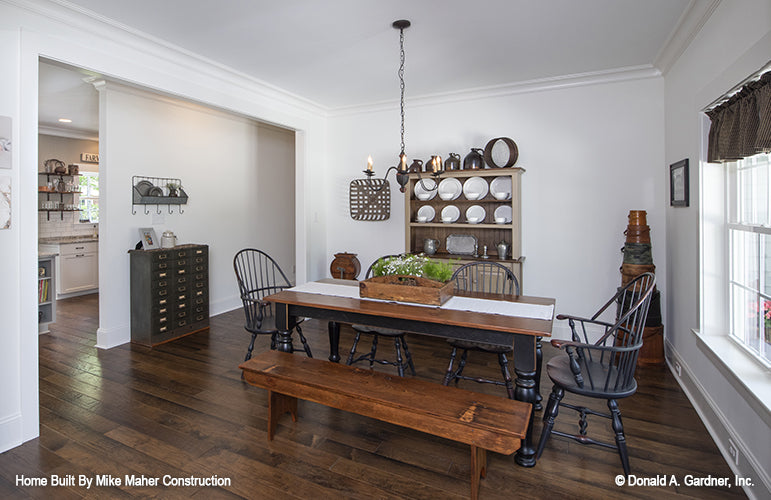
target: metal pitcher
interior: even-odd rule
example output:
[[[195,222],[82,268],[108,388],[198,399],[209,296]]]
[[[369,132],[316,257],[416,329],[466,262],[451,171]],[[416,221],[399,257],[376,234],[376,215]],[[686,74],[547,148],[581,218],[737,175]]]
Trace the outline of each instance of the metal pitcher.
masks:
[[[424,241],[424,253],[428,255],[434,255],[439,247],[439,240],[435,239],[427,238]]]
[[[498,258],[501,260],[505,260],[507,257],[509,253],[510,249],[510,245],[506,242],[504,241],[500,241],[502,242],[497,243],[496,248],[497,248]]]

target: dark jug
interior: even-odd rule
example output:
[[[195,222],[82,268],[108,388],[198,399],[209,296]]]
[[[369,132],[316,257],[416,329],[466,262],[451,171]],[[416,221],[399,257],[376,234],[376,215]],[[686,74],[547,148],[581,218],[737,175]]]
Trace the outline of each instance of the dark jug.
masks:
[[[460,170],[461,168],[460,155],[456,153],[449,153],[447,158],[444,162],[444,166],[445,170]]]
[[[408,170],[411,173],[417,173],[421,172],[423,163],[422,160],[418,159],[414,159]]]
[[[483,150],[478,148],[472,148],[469,154],[466,155],[464,159],[463,166],[463,170],[475,170],[484,168]]]
[[[425,172],[427,172],[432,173],[433,171],[434,164],[434,160],[437,159],[437,155],[432,155],[431,157],[424,165]]]

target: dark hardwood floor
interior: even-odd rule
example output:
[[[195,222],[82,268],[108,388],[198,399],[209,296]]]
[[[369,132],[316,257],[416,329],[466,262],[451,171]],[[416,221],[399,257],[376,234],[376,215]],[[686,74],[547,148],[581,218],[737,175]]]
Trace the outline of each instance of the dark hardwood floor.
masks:
[[[466,446],[308,402],[300,402],[299,422],[283,419],[273,443],[266,440],[266,392],[243,383],[237,368],[245,353],[248,341],[240,309],[211,319],[211,329],[152,349],[129,345],[101,351],[94,347],[97,325],[97,295],[65,300],[58,303],[58,320],[47,335],[40,336],[40,437],[0,455],[0,498],[253,498],[403,498],[430,499],[465,498],[468,494],[469,453]],[[647,498],[710,498],[745,497],[741,488],[685,487],[683,477],[734,477],[672,375],[663,367],[638,368],[638,394],[620,403],[629,447],[632,473],[638,477],[675,476],[681,486],[617,487],[614,480],[622,471],[616,451],[581,445],[556,436],[552,438],[535,468],[518,467],[512,457],[490,453],[488,476],[482,481],[481,498],[614,498],[624,496]],[[188,478],[230,478],[230,487],[112,486],[78,486],[80,475],[93,479],[98,475]],[[441,340],[411,335],[410,344],[419,378],[440,382],[448,359],[449,347]],[[317,358],[327,358],[326,325],[312,320],[303,327]],[[467,370],[495,377],[499,374],[495,358],[472,355]],[[66,478],[74,474],[75,485],[48,487],[19,485],[19,478]],[[606,419],[590,422],[589,432],[612,440]],[[578,416],[565,412],[557,422],[557,428],[573,431]],[[466,382],[461,387],[504,396],[502,388]],[[349,348],[352,338],[351,329],[343,328],[341,347]],[[268,338],[258,339],[257,351],[268,349]],[[544,375],[543,392],[546,399],[551,387]],[[541,414],[536,413],[536,436],[541,430]],[[547,345],[546,360],[556,352]],[[593,406],[606,411],[603,402]],[[383,341],[381,349],[392,347]]]

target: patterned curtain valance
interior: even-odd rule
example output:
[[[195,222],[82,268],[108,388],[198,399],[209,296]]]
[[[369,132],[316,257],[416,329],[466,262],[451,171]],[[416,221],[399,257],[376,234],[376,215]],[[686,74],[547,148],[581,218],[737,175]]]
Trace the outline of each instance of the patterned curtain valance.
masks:
[[[709,131],[708,162],[722,162],[739,160],[757,154],[771,152],[771,71],[762,75],[759,80],[744,85],[741,90],[725,102],[706,112],[712,123]]]

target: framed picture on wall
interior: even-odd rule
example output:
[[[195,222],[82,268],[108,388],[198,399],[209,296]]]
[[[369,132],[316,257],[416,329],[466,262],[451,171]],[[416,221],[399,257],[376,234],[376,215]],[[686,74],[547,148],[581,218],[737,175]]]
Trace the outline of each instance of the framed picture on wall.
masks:
[[[11,156],[12,152],[11,145],[11,134],[12,122],[10,117],[0,116],[0,168],[9,169],[12,167]]]
[[[687,158],[670,165],[670,206],[680,206],[689,207],[689,161]]]
[[[153,228],[139,228],[140,237],[142,245],[142,249],[145,250],[159,248],[159,244],[155,233]]]

